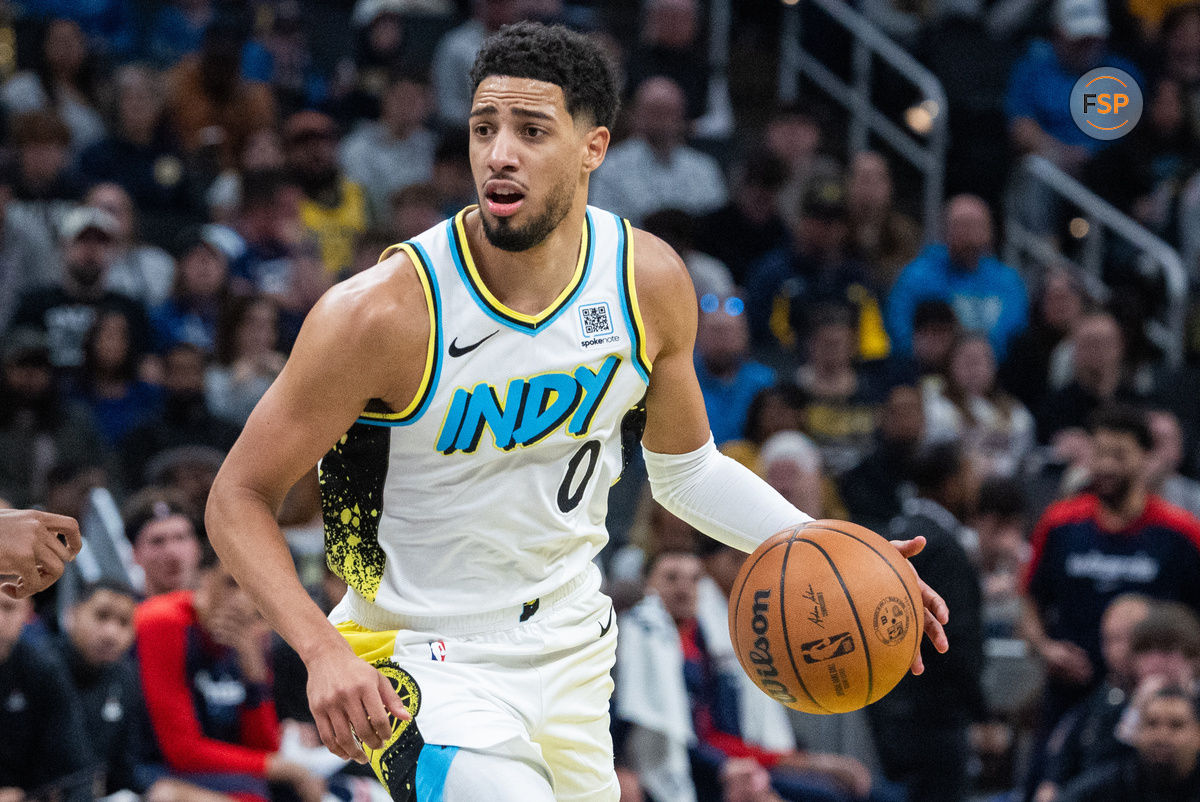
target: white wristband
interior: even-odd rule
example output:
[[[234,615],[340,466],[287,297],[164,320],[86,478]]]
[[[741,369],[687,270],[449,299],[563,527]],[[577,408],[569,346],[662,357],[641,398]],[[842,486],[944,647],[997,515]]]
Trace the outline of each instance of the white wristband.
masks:
[[[719,452],[710,436],[708,442],[697,450],[684,454],[662,454],[643,449],[652,495],[665,509],[705,534],[721,542],[745,552],[752,552],[764,539],[779,531],[814,519],[795,507],[765,481],[739,463]]]

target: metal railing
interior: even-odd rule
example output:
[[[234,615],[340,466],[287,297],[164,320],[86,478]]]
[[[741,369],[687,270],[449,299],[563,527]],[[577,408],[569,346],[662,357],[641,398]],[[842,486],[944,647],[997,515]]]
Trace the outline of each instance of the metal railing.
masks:
[[[732,134],[734,126],[733,111],[730,100],[728,82],[728,70],[730,58],[730,42],[732,22],[732,0],[716,0],[710,5],[708,61],[710,72],[707,100],[708,106],[706,113],[696,122],[695,134],[702,137],[725,138]]]
[[[1101,277],[1107,248],[1106,235],[1125,240],[1136,252],[1138,270],[1143,276],[1160,277],[1166,294],[1166,307],[1162,314],[1146,321],[1146,335],[1162,352],[1172,368],[1181,366],[1184,356],[1184,334],[1187,310],[1188,280],[1182,260],[1176,250],[1043,157],[1031,154],[1019,162],[1012,177],[1006,211],[1004,261],[1020,269],[1029,261],[1045,266],[1057,262],[1080,267],[1090,294],[1102,301],[1110,294]],[[1078,260],[1069,260],[1047,235],[1029,225],[1022,214],[1022,202],[1014,193],[1027,196],[1031,192],[1047,191],[1078,209],[1074,225],[1082,240],[1081,255]]]
[[[866,18],[840,0],[784,0],[785,8],[781,31],[778,93],[781,100],[788,102],[797,100],[801,73],[851,114],[848,149],[850,155],[868,149],[870,133],[877,135],[921,173],[924,181],[922,204],[925,242],[935,240],[940,226],[948,135],[948,106],[943,86],[934,75]],[[852,36],[852,83],[846,82],[803,48],[801,40],[801,6],[818,9]],[[929,128],[923,137],[906,130],[883,114],[872,102],[872,72],[875,57],[882,60],[919,91],[923,99],[914,109]]]

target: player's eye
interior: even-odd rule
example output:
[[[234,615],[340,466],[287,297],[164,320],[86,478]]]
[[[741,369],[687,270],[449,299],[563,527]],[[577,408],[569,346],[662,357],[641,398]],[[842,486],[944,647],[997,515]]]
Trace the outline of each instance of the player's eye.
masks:
[[[474,131],[477,136],[487,136],[491,131],[491,126],[486,124],[479,124],[474,127]]]
[[[535,127],[531,126],[526,128],[526,136],[533,138],[541,136],[546,132],[542,129]]]

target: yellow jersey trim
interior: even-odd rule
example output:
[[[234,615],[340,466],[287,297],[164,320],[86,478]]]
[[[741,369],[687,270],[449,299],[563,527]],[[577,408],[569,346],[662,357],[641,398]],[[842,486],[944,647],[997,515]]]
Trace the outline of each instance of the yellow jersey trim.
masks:
[[[422,256],[412,244],[405,242],[390,247],[384,251],[380,258],[380,262],[398,252],[403,252],[411,261],[415,269],[425,297],[429,319],[429,333],[426,360],[421,382],[413,398],[405,408],[398,412],[387,412],[363,411],[358,418],[364,422],[377,421],[403,422],[413,417],[425,404],[432,392],[432,387],[437,370],[441,346],[439,335],[440,331],[436,293],[430,267]]]
[[[473,293],[486,309],[501,319],[528,329],[536,328],[552,319],[565,308],[584,283],[594,246],[590,215],[586,215],[582,228],[580,251],[576,267],[571,279],[552,303],[540,313],[532,315],[513,310],[497,299],[484,282],[478,270],[470,250],[465,230],[465,217],[470,211],[477,209],[479,205],[472,205],[463,209],[455,216],[452,227],[454,248],[460,258],[466,281]]]
[[[621,224],[623,228],[625,249],[624,278],[625,290],[636,338],[634,357],[645,373],[647,377],[653,368],[646,349],[646,329],[639,305],[636,288],[634,272],[635,259],[632,227],[628,220],[621,218]]]

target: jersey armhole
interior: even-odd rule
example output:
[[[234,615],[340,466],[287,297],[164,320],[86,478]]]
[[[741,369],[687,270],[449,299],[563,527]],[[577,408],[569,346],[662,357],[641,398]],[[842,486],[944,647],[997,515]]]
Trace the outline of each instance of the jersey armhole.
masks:
[[[622,311],[632,339],[631,352],[635,368],[642,381],[648,384],[652,366],[647,354],[645,328],[637,298],[634,270],[635,259],[632,227],[627,219],[618,218],[618,257],[619,261]]]
[[[436,278],[427,255],[418,243],[406,242],[388,247],[380,257],[380,262],[401,251],[408,256],[420,281],[425,299],[429,318],[429,334],[426,358],[421,381],[413,398],[405,408],[398,412],[386,412],[366,411],[360,414],[358,422],[378,426],[396,426],[409,425],[419,419],[429,405],[440,373],[441,334],[440,297]]]

